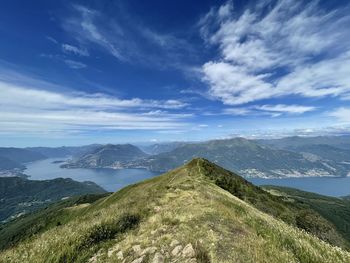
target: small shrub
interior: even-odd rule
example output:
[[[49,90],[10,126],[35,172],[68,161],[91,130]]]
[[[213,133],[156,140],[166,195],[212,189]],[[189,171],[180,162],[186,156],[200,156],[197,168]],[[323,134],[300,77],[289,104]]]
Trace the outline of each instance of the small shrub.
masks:
[[[120,233],[125,232],[125,231],[133,228],[139,224],[140,220],[140,216],[138,215],[132,215],[128,214],[123,216],[118,220],[117,224]]]

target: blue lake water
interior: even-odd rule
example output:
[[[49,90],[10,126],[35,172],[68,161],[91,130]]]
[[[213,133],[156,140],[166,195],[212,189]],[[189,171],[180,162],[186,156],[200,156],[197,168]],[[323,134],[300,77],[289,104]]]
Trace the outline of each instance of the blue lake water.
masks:
[[[39,180],[59,178],[71,178],[77,181],[92,181],[99,185],[108,191],[116,191],[128,185],[159,175],[160,174],[141,169],[122,169],[118,170],[112,169],[61,169],[59,163],[51,163],[54,161],[60,159],[46,159],[28,164],[25,173],[29,175],[31,180]],[[331,196],[341,196],[350,195],[350,177],[342,178],[332,178],[328,177],[314,178],[299,178],[277,179],[261,179],[257,178],[251,179],[248,180],[257,185],[274,185],[291,187],[303,190]]]
[[[86,181],[90,181],[94,182],[106,190],[114,192],[128,185],[159,175],[159,173],[150,172],[150,171],[142,169],[122,169],[118,170],[114,169],[65,169],[58,167],[62,164],[58,163],[51,163],[54,161],[63,159],[46,159],[31,163],[26,165],[27,169],[25,170],[25,174],[30,175],[29,179],[34,180],[42,180],[58,178],[71,178],[74,180],[81,182]]]

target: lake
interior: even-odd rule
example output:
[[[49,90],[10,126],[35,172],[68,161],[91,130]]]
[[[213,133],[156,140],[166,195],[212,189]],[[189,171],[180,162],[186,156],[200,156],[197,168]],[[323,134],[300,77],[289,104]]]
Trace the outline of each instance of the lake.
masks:
[[[63,169],[59,167],[61,163],[52,163],[61,159],[46,159],[28,164],[24,174],[30,175],[30,179],[35,180],[39,180],[52,179],[60,177],[67,178],[71,178],[77,181],[92,181],[99,185],[108,191],[116,191],[126,186],[158,175],[160,174],[143,169],[122,169],[118,170],[112,169]],[[298,178],[276,179],[265,179],[255,178],[248,180],[257,185],[274,185],[291,187],[303,190],[331,196],[341,196],[350,195],[350,177],[342,178],[320,177],[313,177],[311,178]]]
[[[63,159],[55,159],[51,158],[34,162],[27,164],[27,168],[24,173],[30,176],[30,180],[42,180],[58,178],[71,178],[74,180],[81,182],[86,181],[90,181],[94,182],[105,189],[105,190],[114,192],[128,185],[159,175],[159,173],[155,173],[144,169],[122,169],[118,170],[114,169],[66,169],[60,168],[61,163],[53,163],[54,161],[58,161]]]

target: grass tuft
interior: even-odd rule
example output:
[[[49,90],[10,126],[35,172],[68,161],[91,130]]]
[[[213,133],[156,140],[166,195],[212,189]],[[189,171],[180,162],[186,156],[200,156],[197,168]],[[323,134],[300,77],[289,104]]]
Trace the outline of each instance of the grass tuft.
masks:
[[[193,247],[194,247],[195,253],[195,257],[198,263],[211,263],[211,261],[207,251],[199,242],[196,242]]]

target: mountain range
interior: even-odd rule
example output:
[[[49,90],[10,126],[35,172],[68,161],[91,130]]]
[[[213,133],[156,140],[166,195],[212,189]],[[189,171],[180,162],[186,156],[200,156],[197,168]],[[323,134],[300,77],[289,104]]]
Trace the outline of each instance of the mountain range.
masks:
[[[78,146],[73,146],[67,147],[69,146],[55,147],[29,147],[24,149],[26,149],[43,155],[47,158],[67,157],[68,156],[79,156],[94,150],[96,148],[102,146],[99,144],[90,144],[92,145]]]
[[[146,153],[152,155],[154,155],[162,153],[169,152],[181,146],[183,146],[189,143],[190,142],[167,142],[169,143],[163,142],[165,143],[159,143],[148,145],[145,146],[145,145],[140,146],[140,149],[144,151]]]
[[[350,236],[340,229],[342,222],[332,215],[331,202],[337,202],[326,197],[293,192],[286,189],[265,189],[255,186],[236,174],[220,167],[204,159],[199,158],[165,174],[125,188],[108,196],[99,196],[66,200],[48,207],[45,211],[30,214],[8,223],[0,231],[0,262],[92,262],[131,262],[135,263],[150,262],[154,263],[173,262],[266,262],[276,263],[291,262],[350,262],[349,244]],[[342,214],[344,220],[350,221],[349,208],[349,201],[339,199],[338,211]],[[318,210],[312,206],[317,202],[328,204]]]
[[[46,156],[40,153],[23,148],[5,147],[1,147],[0,150],[0,156],[7,159],[20,163],[26,163],[36,161],[38,160],[47,158]]]
[[[67,168],[143,168],[157,172],[165,172],[183,164],[195,157],[203,157],[228,169],[237,172],[245,177],[281,178],[288,177],[333,176],[348,176],[350,169],[350,136],[337,136],[325,137],[289,137],[280,139],[264,140],[250,140],[239,138],[198,142],[180,142],[160,143],[139,147],[129,144],[110,144],[104,145],[94,144],[85,146],[52,148],[48,147],[16,148],[0,148],[0,170],[1,176],[22,176],[27,162],[53,157],[72,158],[60,167]]]
[[[4,147],[0,147],[0,177],[9,176],[19,176],[26,177],[23,173],[26,167],[26,164],[31,162],[45,159],[50,158],[55,158],[59,157],[66,158],[70,156],[73,157],[77,157],[85,154],[92,151],[96,148],[102,145],[93,144],[93,145],[80,146],[74,147],[32,147],[24,148]]]
[[[257,177],[272,178],[314,176],[345,176],[349,173],[350,169],[347,164],[320,156],[312,157],[303,153],[285,149],[280,149],[251,140],[240,138],[234,138],[234,139],[216,140],[198,143],[191,143],[180,146],[171,151],[126,163],[123,167],[134,168],[145,168],[154,171],[167,171],[176,167],[182,165],[193,158],[202,157],[207,159],[225,168],[238,173],[246,177]],[[327,158],[326,153],[323,155]]]
[[[299,147],[314,145],[327,145],[342,149],[350,150],[350,135],[344,135],[340,136],[318,136],[314,137],[302,136],[298,136],[286,137],[278,139],[262,139],[257,141],[261,143],[270,145],[277,148],[284,149],[295,149]]]
[[[24,178],[27,176],[22,172],[26,169],[25,163],[31,162],[47,158],[47,157],[40,153],[35,152],[27,149],[10,147],[0,147],[0,177],[11,177],[15,176]]]

